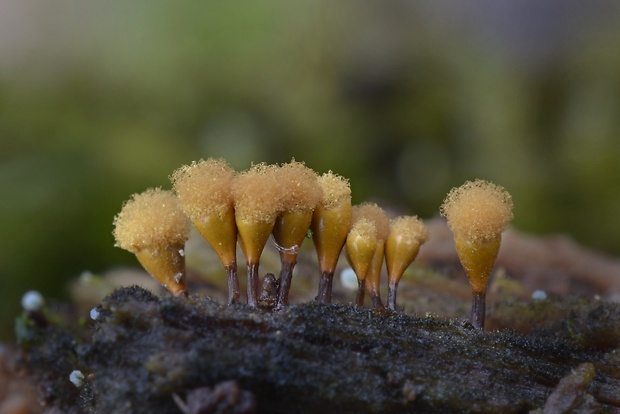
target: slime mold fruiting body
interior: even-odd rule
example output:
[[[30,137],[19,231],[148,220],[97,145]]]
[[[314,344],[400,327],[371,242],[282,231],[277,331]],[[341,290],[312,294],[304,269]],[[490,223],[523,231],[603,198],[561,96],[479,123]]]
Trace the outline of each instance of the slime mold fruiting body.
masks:
[[[217,254],[226,270],[228,282],[228,304],[239,302],[240,290],[237,269],[236,252],[237,232],[231,187],[235,172],[224,159],[209,159],[182,166],[172,174],[171,179],[182,210],[191,220],[196,228]]]
[[[184,246],[189,234],[189,221],[180,209],[175,195],[171,192],[157,188],[148,190],[139,194],[135,194],[123,206],[122,211],[114,218],[116,246],[134,253],[139,261],[146,270],[167,289],[176,296],[187,295],[185,268]]]
[[[248,272],[247,303],[255,308],[258,304],[259,272],[260,258],[266,243],[274,227],[276,218],[281,210],[281,192],[278,182],[278,167],[261,163],[254,165],[248,170],[237,175],[234,180],[232,189],[234,198],[235,218],[241,247],[246,259]]]
[[[293,160],[281,166],[278,172],[278,179],[282,187],[282,210],[276,220],[273,231],[274,240],[278,246],[281,262],[280,282],[276,309],[281,309],[288,306],[288,298],[292,278],[292,274],[300,248],[306,236],[312,220],[312,216],[320,195],[320,188],[317,181],[316,173],[302,163]]]
[[[428,230],[421,220],[414,216],[402,216],[395,219],[390,222],[390,231],[385,246],[385,253],[388,276],[388,307],[391,311],[396,309],[396,296],[398,284],[405,270],[415,259],[419,251],[420,247],[428,238]]]
[[[318,181],[321,191],[321,197],[314,211],[311,224],[312,236],[318,258],[321,276],[318,293],[317,300],[323,303],[331,303],[333,278],[338,260],[351,226],[352,217],[351,192],[348,181],[344,178],[330,172],[320,175]]]
[[[440,209],[442,215],[446,217],[449,225],[454,235],[455,246],[461,262],[467,273],[472,290],[472,305],[471,322],[477,329],[484,330],[485,312],[485,296],[492,269],[500,247],[502,233],[512,218],[512,199],[510,195],[504,188],[489,182],[481,180],[467,182],[460,187],[451,189]]]

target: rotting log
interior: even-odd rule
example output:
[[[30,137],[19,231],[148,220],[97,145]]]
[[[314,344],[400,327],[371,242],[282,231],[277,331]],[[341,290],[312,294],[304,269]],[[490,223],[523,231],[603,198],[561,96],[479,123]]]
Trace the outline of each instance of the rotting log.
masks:
[[[600,327],[596,334],[605,337],[584,342],[579,329],[590,329],[588,323],[559,324],[526,335],[507,330],[481,333],[468,323],[431,317],[420,318],[382,310],[356,309],[350,306],[313,303],[292,306],[283,312],[271,312],[242,305],[227,307],[207,298],[192,296],[188,298],[158,297],[138,287],[118,289],[100,304],[91,339],[77,346],[58,325],[32,326],[38,333],[25,348],[25,361],[46,390],[52,388],[54,379],[61,382],[76,367],[82,370],[88,380],[79,392],[58,390],[49,403],[65,412],[179,413],[174,399],[183,399],[197,388],[234,380],[245,390],[254,393],[258,412],[270,413],[417,412],[525,413],[543,406],[561,380],[582,363],[590,362],[596,373],[582,384],[586,394],[590,396],[597,409],[620,412],[620,311],[617,305],[605,303],[591,304],[593,317],[613,328]]]

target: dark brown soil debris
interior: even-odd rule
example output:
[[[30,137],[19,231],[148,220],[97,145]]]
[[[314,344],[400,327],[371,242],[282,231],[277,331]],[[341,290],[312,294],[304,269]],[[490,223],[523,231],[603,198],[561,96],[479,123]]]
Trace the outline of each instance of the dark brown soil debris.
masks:
[[[510,331],[478,333],[466,322],[428,317],[420,318],[381,310],[359,309],[343,305],[303,304],[275,313],[242,305],[226,307],[212,300],[196,296],[185,299],[166,296],[160,299],[139,287],[116,290],[98,308],[99,314],[90,343],[76,345],[62,329],[53,325],[43,328],[45,340],[29,346],[27,362],[44,384],[57,377],[48,404],[67,412],[179,413],[179,400],[190,406],[206,386],[225,400],[217,384],[234,380],[239,388],[230,395],[237,395],[238,408],[254,396],[258,413],[433,412],[524,413],[544,406],[560,382],[583,362],[592,363],[591,377],[581,382],[584,394],[591,395],[588,405],[614,412],[620,410],[620,372],[616,347],[620,317],[618,306],[598,301],[547,301],[545,312],[558,318],[543,330],[532,330],[526,335]],[[78,389],[66,379],[74,367],[81,368],[87,383]],[[519,305],[526,317],[536,302]],[[574,309],[566,322],[560,322],[567,306]]]

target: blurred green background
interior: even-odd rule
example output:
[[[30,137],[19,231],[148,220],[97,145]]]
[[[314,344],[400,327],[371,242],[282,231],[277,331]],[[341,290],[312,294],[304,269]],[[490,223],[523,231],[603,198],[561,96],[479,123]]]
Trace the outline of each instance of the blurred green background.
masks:
[[[485,178],[507,187],[516,201],[516,227],[531,233],[567,232],[583,243],[612,254],[620,254],[620,219],[616,214],[620,201],[620,3],[600,0],[585,2],[572,0],[501,2],[482,0],[467,2],[431,1],[291,1],[178,3],[174,2],[95,2],[11,0],[0,3],[0,338],[9,338],[22,293],[34,287],[49,297],[64,297],[67,282],[87,269],[98,273],[119,264],[136,264],[133,255],[113,247],[112,219],[130,194],[152,186],[169,187],[168,175],[181,164],[209,156],[224,157],[237,169],[246,169],[252,161],[285,162],[294,157],[320,172],[332,170],[351,179],[355,204],[369,199],[426,217],[435,215],[447,191],[467,179]]]

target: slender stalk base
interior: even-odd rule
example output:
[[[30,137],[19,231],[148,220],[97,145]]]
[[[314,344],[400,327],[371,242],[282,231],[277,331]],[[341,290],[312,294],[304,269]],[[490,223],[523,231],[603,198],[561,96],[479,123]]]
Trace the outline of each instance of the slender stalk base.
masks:
[[[240,288],[239,281],[237,273],[237,265],[235,261],[225,267],[228,283],[228,306],[239,302],[240,294]]]
[[[358,278],[358,290],[356,298],[356,307],[362,307],[364,306],[365,292],[365,279],[360,281]]]
[[[378,308],[382,308],[383,304],[380,296],[380,292],[377,290],[373,289],[372,291],[371,289],[370,295],[373,305],[373,307]]]
[[[288,262],[286,261],[282,261],[282,266],[280,274],[280,281],[278,293],[278,297],[275,310],[281,310],[289,306],[288,298],[292,279],[292,274],[295,263]]]
[[[332,292],[333,280],[334,272],[326,271],[321,273],[321,277],[319,285],[318,295],[316,298],[317,301],[327,304],[331,303],[332,296]]]
[[[259,263],[248,263],[247,266],[248,272],[247,276],[248,280],[247,291],[247,302],[249,306],[254,307],[258,306],[259,277],[258,271],[259,269]]]
[[[472,300],[471,321],[472,325],[477,329],[484,332],[485,314],[485,298],[486,292],[473,292]]]
[[[396,299],[398,284],[398,282],[389,282],[388,287],[388,301],[387,306],[389,310],[395,311],[396,309]]]

